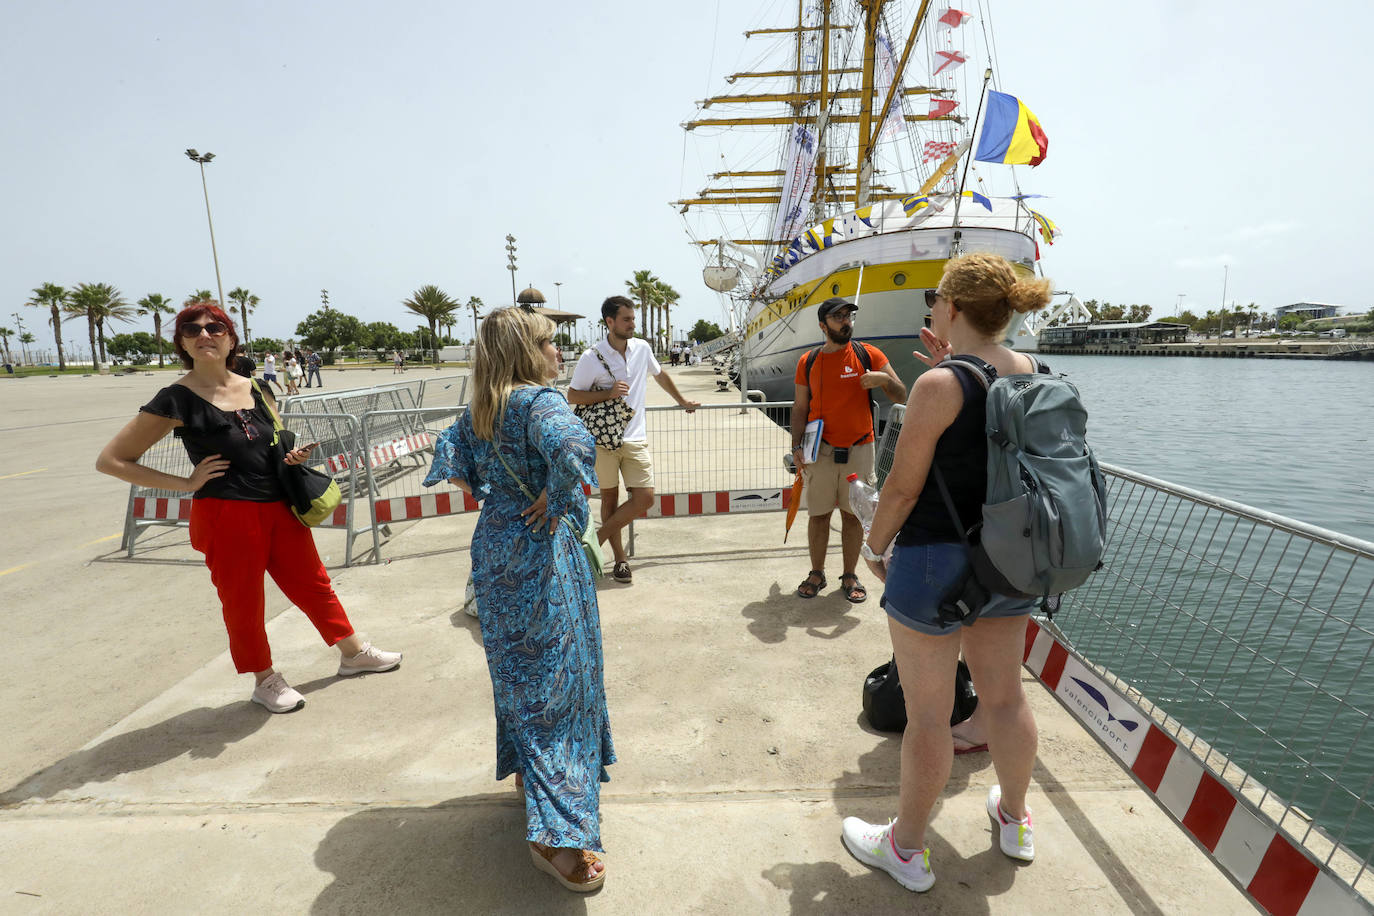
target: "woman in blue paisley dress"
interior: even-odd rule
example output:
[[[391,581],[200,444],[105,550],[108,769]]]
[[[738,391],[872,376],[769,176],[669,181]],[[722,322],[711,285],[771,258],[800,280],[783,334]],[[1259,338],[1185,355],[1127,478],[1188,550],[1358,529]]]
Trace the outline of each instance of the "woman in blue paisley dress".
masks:
[[[559,354],[552,341],[555,328],[549,319],[519,307],[494,310],[480,326],[473,372],[474,391],[470,408],[440,437],[426,486],[448,479],[483,503],[470,546],[476,602],[493,689],[497,732],[496,779],[515,774],[525,796],[527,829],[533,863],[572,891],[592,891],[604,883],[605,867],[595,852],[600,851],[599,783],[610,780],[604,766],[615,762],[604,689],[602,647],[596,590],[580,538],[590,515],[582,485],[594,483],[595,442],[560,393],[545,384],[559,372]]]

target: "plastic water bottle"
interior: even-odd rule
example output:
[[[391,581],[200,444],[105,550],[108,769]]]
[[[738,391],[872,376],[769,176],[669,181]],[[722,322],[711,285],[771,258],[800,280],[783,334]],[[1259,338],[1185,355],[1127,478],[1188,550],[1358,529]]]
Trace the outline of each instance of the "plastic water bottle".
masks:
[[[850,473],[847,478],[849,489],[849,500],[852,513],[860,520],[866,537],[871,526],[876,510],[879,498],[878,492],[871,486],[859,478],[858,473]]]

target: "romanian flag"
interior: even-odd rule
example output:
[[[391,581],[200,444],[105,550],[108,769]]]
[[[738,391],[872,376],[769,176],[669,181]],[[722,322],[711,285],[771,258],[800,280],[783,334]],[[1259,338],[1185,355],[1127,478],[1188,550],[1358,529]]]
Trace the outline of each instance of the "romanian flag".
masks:
[[[1028,164],[1035,166],[1041,163],[1047,154],[1048,140],[1037,118],[1020,100],[1011,95],[990,90],[987,103],[987,113],[975,159],[979,161],[1009,164]]]

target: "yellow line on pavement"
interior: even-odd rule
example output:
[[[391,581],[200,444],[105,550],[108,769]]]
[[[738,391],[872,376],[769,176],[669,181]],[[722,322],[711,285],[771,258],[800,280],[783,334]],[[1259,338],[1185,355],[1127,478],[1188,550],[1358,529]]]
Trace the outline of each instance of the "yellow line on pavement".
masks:
[[[24,564],[1,571],[0,572],[0,577],[19,571],[33,565],[31,562],[27,564]]]
[[[5,475],[0,475],[0,480],[8,479],[16,477],[19,477],[42,472],[48,470],[46,467],[32,470]]]
[[[121,537],[122,535],[117,533],[86,542],[87,543],[79,545],[83,547],[103,542],[108,541]]]

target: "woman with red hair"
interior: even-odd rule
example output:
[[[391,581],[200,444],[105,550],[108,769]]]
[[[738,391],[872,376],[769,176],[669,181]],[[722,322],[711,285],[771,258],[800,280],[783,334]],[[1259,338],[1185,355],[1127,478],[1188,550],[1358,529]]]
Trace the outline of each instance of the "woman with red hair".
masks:
[[[189,527],[192,547],[203,554],[221,601],[233,662],[240,673],[253,672],[256,683],[251,700],[278,714],[302,708],[305,699],[273,667],[264,621],[264,576],[269,573],[288,599],[307,615],[327,644],[341,650],[340,677],[396,669],[402,654],[378,650],[355,633],[319,558],[310,530],[292,514],[280,484],[274,449],[273,398],[250,379],[233,373],[238,338],[233,322],[215,302],[204,300],[190,303],[175,319],[175,350],[188,374],[159,391],[103,449],[96,463],[97,470],[138,486],[194,493]],[[139,465],[139,458],[170,431],[181,440],[195,469],[186,478]],[[306,461],[311,445],[288,452],[284,462],[293,465]]]

